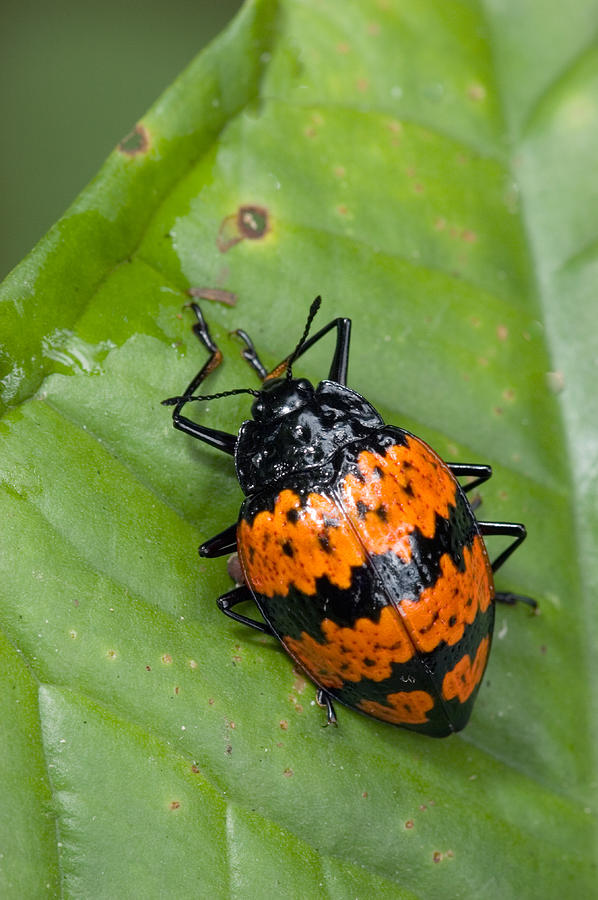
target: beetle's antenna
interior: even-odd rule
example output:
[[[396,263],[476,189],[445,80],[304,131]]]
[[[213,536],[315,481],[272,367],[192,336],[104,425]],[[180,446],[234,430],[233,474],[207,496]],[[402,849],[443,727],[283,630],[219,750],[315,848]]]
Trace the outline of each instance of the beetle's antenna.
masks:
[[[307,337],[313,320],[318,311],[321,304],[321,296],[317,296],[311,305],[306,324],[301,338],[295,349],[288,359],[287,364],[287,372],[286,376],[287,380],[292,380],[292,365],[298,356]]]
[[[206,401],[218,399],[229,396],[247,393],[256,397],[260,396],[260,392],[253,389],[237,389],[210,395],[203,395],[175,396],[161,401],[162,405],[168,406],[181,404],[193,401]]]

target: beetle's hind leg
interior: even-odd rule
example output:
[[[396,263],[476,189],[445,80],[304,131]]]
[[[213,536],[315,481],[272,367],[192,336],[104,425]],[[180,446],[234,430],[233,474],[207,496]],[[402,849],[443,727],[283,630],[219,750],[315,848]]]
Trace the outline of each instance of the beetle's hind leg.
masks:
[[[217,603],[220,610],[226,615],[238,622],[268,635],[274,635],[268,623],[258,621],[234,612],[233,607],[243,602],[249,601],[253,601],[253,597],[249,589],[245,584],[230,591],[218,598]]]
[[[530,606],[534,611],[538,609],[538,602],[534,599],[524,595],[517,594],[510,592],[495,592],[495,600],[506,605],[514,605],[519,602]]]
[[[337,725],[337,718],[330,694],[321,688],[318,688],[316,694],[316,701],[320,707],[325,708],[327,712],[327,720],[326,725]]]

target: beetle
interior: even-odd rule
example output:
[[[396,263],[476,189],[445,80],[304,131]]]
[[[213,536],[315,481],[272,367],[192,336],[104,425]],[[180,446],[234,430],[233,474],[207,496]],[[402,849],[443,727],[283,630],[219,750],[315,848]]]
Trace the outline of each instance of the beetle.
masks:
[[[268,372],[245,330],[234,331],[244,342],[243,356],[262,379],[261,390],[245,388],[210,395],[194,394],[202,382],[223,361],[198,304],[189,304],[197,319],[192,329],[211,356],[181,395],[162,402],[173,407],[174,427],[234,457],[237,476],[245,496],[237,521],[199,547],[201,557],[219,557],[237,551],[245,581],[216,600],[221,611],[234,620],[276,638],[317,687],[317,702],[327,710],[327,724],[337,724],[334,700],[380,720],[435,737],[446,736],[466,726],[485,671],[493,633],[496,602],[537,604],[530,598],[495,592],[493,575],[527,536],[521,523],[478,521],[466,494],[492,476],[490,465],[444,462],[426,442],[400,427],[387,425],[373,406],[347,385],[351,319],[337,317],[308,339],[311,324],[321,303],[320,296],[312,303],[302,338],[290,355]],[[217,399],[239,393],[253,394],[252,419],[243,422],[237,435],[202,425],[182,415],[183,406],[192,401]],[[292,374],[295,361],[334,329],[336,344],[328,378],[316,385]],[[491,563],[483,538],[496,535],[511,536],[512,542]],[[237,605],[253,600],[265,621],[254,620],[236,611]],[[457,478],[471,479],[461,486]]]

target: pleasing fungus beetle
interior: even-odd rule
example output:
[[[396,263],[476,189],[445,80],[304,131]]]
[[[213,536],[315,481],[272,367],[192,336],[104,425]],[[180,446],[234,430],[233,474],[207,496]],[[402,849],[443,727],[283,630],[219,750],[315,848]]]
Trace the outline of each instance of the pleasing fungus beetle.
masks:
[[[333,699],[383,721],[433,736],[443,737],[466,726],[487,663],[494,623],[495,601],[514,602],[516,595],[494,593],[493,574],[522,542],[527,534],[522,524],[477,521],[465,494],[492,476],[489,465],[444,463],[426,443],[399,427],[389,426],[366,400],[346,386],[351,321],[337,317],[308,340],[309,327],[322,301],[314,300],[303,335],[294,351],[270,373],[264,366],[246,332],[236,331],[245,344],[243,355],[262,380],[261,390],[245,389],[195,397],[194,391],[222,360],[197,303],[190,304],[198,320],[192,329],[212,355],[184,392],[163,402],[174,407],[173,426],[233,456],[244,499],[238,521],[200,546],[200,556],[215,557],[238,551],[246,583],[218,598],[219,609],[235,620],[277,638],[317,686],[317,701],[327,708],[327,723],[336,723]],[[237,436],[198,424],[181,415],[184,405],[193,400],[215,399],[237,393],[253,393],[252,420],[244,421]],[[331,330],[336,330],[336,346],[328,379],[316,385],[293,377],[292,366],[298,358]],[[492,535],[512,536],[510,544],[491,564],[483,538]],[[234,611],[238,603],[254,600],[265,622],[256,621]],[[464,487],[456,479],[463,476],[472,478]]]

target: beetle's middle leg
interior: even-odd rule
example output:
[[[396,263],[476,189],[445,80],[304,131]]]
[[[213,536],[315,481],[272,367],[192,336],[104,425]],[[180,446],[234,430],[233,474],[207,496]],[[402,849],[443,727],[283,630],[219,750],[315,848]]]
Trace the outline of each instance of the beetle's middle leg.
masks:
[[[524,540],[527,533],[524,525],[519,523],[493,522],[478,522],[481,534],[485,536],[502,535],[510,536],[514,538],[513,542],[492,562],[492,571],[496,572]],[[538,606],[537,601],[529,597],[506,592],[496,592],[495,599],[499,602],[511,605],[517,602],[523,602],[536,610]]]
[[[253,601],[253,597],[249,589],[245,584],[230,591],[218,598],[217,605],[222,612],[234,620],[268,635],[274,635],[268,623],[258,621],[235,612],[232,608],[242,602]]]
[[[199,547],[199,555],[205,558],[211,558],[223,556],[227,554],[237,551],[237,541],[236,537],[237,525],[233,524],[206,541]]]
[[[447,466],[455,477],[473,476],[473,480],[461,486],[463,491],[466,493],[476,487],[488,480],[492,475],[492,469],[490,465],[478,464],[447,463]]]

